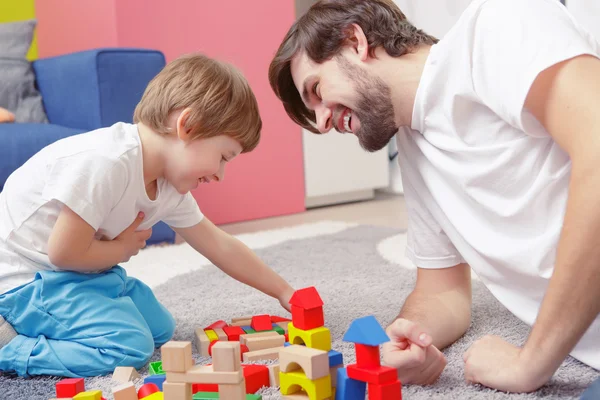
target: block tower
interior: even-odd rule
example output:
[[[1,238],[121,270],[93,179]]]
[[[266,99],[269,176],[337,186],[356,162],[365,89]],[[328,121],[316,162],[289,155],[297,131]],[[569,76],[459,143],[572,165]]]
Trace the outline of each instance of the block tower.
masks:
[[[337,370],[343,367],[343,358],[341,353],[332,350],[331,335],[330,330],[324,326],[323,302],[315,287],[308,287],[295,292],[290,301],[292,313],[292,320],[287,326],[290,345],[279,351],[279,371],[280,390],[283,395],[295,395],[314,400],[322,400],[334,397],[336,382]]]
[[[343,338],[347,342],[355,343],[356,362],[338,370],[336,400],[345,400],[364,399],[366,389],[368,384],[368,400],[402,400],[401,383],[398,378],[396,369],[388,367],[381,366],[379,346],[390,340],[381,326],[372,315],[354,320]]]

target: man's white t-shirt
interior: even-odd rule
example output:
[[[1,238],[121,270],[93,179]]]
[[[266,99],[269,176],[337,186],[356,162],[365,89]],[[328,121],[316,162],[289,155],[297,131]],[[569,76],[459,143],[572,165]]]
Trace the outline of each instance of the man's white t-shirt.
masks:
[[[566,206],[571,164],[568,156],[529,112],[524,107],[526,96],[537,75],[552,65],[582,54],[600,56],[600,45],[582,29],[558,0],[475,0],[443,39],[432,47],[417,91],[411,127],[399,132],[396,139],[408,213],[407,255],[419,268],[447,268],[466,261],[501,303],[524,322],[533,325],[554,269],[556,252]],[[593,324],[571,354],[588,365],[600,370],[600,317]],[[561,329],[559,320],[555,329]]]
[[[59,270],[49,260],[47,253],[48,239],[64,203],[96,230],[96,238],[112,240],[133,223],[140,211],[146,215],[138,230],[148,229],[161,220],[173,227],[188,227],[199,223],[204,217],[191,193],[182,195],[164,179],[159,179],[156,199],[152,200],[148,197],[144,184],[142,146],[136,124],[117,123],[112,126],[59,140],[38,152],[8,178],[0,195],[0,295],[32,280],[38,270]]]

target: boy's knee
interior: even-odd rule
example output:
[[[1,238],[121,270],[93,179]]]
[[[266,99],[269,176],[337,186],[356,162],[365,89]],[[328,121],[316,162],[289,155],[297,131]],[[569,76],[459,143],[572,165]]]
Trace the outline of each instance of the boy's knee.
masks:
[[[166,312],[161,324],[159,331],[154,333],[154,343],[155,347],[159,347],[171,340],[174,334],[176,328],[176,324],[175,320],[170,312]]]
[[[129,330],[122,332],[116,337],[120,338],[114,343],[119,349],[121,356],[116,362],[115,366],[129,366],[137,368],[141,368],[149,361],[155,350],[153,337],[149,329],[140,329],[135,331]]]

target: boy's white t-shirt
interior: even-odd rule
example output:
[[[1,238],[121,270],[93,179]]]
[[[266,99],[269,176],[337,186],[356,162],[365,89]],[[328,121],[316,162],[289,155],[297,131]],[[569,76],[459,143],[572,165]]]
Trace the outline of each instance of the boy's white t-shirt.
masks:
[[[190,227],[200,222],[204,217],[191,193],[182,195],[164,179],[159,179],[156,200],[151,200],[148,196],[144,185],[142,147],[136,124],[117,123],[113,126],[62,139],[44,148],[9,176],[0,195],[0,295],[32,280],[38,270],[59,270],[49,260],[47,253],[47,242],[64,203],[96,230],[96,238],[112,240],[131,225],[140,211],[146,215],[138,230],[148,229],[161,220],[173,227]]]
[[[443,39],[431,49],[416,96],[411,129],[405,127],[396,137],[408,213],[407,256],[420,268],[447,268],[463,262],[468,263],[497,299],[521,320],[531,325],[535,320],[555,265],[555,257],[566,205],[570,175],[570,159],[543,127],[524,107],[526,96],[536,76],[545,69],[559,62],[584,54],[600,56],[600,47],[590,34],[584,31],[558,0],[475,0]],[[594,368],[600,369],[600,318],[597,318],[571,355]],[[556,329],[560,329],[560,321],[556,321]]]

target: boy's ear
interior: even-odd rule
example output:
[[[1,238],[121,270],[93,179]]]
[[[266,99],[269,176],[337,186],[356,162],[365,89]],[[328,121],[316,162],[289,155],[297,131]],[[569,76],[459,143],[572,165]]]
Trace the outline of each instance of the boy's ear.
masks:
[[[176,124],[177,134],[180,139],[186,142],[191,138],[191,128],[186,127],[186,123],[189,116],[191,112],[191,108],[185,108],[180,114],[177,119]]]

